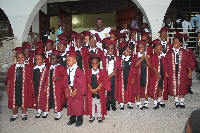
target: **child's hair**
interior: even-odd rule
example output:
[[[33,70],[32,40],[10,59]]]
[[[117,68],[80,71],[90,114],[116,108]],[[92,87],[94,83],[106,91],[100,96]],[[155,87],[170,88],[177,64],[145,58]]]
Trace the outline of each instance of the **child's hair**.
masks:
[[[180,42],[183,43],[183,39],[178,36],[176,36],[173,38],[173,42],[175,38],[176,40],[176,38],[179,39]]]
[[[44,60],[45,58],[45,54],[43,53],[39,54],[34,54],[37,55],[41,55]]]
[[[107,44],[106,50],[109,45],[113,45],[115,49],[115,45],[111,43]]]
[[[148,28],[148,24],[146,23],[142,23],[145,24],[146,28]]]
[[[200,110],[196,110],[192,112],[188,120],[189,125],[193,133],[199,133],[200,131],[200,123],[199,125],[200,117]]]
[[[125,51],[127,47],[131,48],[128,46],[129,45],[125,46],[121,49],[119,49],[120,56],[122,56],[124,51]]]
[[[103,21],[102,22],[104,21],[100,18],[98,18],[97,17],[96,22],[99,20]]]
[[[25,53],[23,52],[19,53],[16,53],[16,56],[15,56],[17,59],[17,55],[22,53],[24,56],[25,58]]]
[[[52,55],[56,56],[57,59],[60,59],[60,56],[52,54],[51,57]]]
[[[92,62],[92,60],[97,59],[100,63],[101,59],[98,57],[90,57],[90,62]]]
[[[96,42],[97,40],[98,39],[94,39],[97,37],[94,38],[93,36],[95,36],[93,35],[91,37],[90,35],[89,41],[92,37],[92,40],[93,38]]]

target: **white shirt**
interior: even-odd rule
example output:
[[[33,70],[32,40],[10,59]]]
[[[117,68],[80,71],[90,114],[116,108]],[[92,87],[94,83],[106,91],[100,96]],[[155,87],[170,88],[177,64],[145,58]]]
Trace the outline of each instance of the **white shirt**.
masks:
[[[120,33],[124,33],[126,31],[131,32],[127,29],[124,29],[120,31]],[[126,34],[126,36],[125,40],[128,41],[129,39],[129,34]]]
[[[96,70],[98,71],[94,71],[92,67],[92,74],[97,75],[99,73],[99,69]]]
[[[143,53],[142,55],[139,51],[138,54],[138,56],[139,58],[143,56]],[[146,55],[146,52],[144,52],[144,55]]]
[[[113,72],[114,66],[114,60],[110,60],[112,61],[109,61],[108,68],[108,75],[109,75]],[[110,57],[110,55],[107,55],[107,57]],[[113,56],[114,56],[114,55],[113,54]]]
[[[73,83],[76,70],[78,66],[76,65],[78,64],[74,64],[73,66],[68,68],[67,70],[68,76],[70,72],[70,80],[71,82],[69,86],[73,86]],[[69,72],[69,70],[70,70],[70,71]]]
[[[47,36],[49,40],[51,40],[50,36],[47,34],[43,35],[46,36]]]
[[[51,65],[50,68],[50,70],[56,69],[54,68],[59,65],[61,65],[59,63],[55,65]]]
[[[91,48],[90,46],[89,51],[90,53],[92,49],[94,53],[96,50],[96,46],[95,48]]]
[[[70,49],[70,45],[67,45],[66,50],[65,50],[67,54],[67,51],[71,50]]]
[[[126,56],[122,55],[122,59],[126,61],[130,61],[129,60],[131,56],[124,57]]]
[[[44,63],[40,66],[37,65],[33,68],[36,69],[40,69],[40,72],[42,72],[42,70],[45,66],[45,63]]]
[[[25,64],[19,64],[19,62],[17,62],[16,65],[17,69],[19,67],[25,67]]]
[[[173,48],[175,55],[175,64],[179,64],[176,62],[176,54],[179,54],[179,49],[181,48],[177,49],[176,50],[173,46],[172,50]]]
[[[102,50],[103,50],[102,43],[98,42],[97,41],[96,46]]]
[[[49,54],[52,54],[52,50],[48,51],[46,51],[46,56],[48,59]]]
[[[100,32],[98,32],[95,30],[90,30],[90,31],[92,35],[96,33],[98,34],[101,39],[102,40],[107,37],[109,37],[109,33],[111,29],[109,26],[108,28],[104,28],[104,30]]]
[[[182,27],[185,28],[189,28],[187,27],[192,28],[191,23],[185,20],[182,22]],[[183,32],[188,32],[188,29],[183,29]],[[191,32],[191,29],[190,30]]]
[[[76,51],[78,51],[76,50],[81,51],[82,46],[79,48],[78,49],[76,45],[75,50]]]

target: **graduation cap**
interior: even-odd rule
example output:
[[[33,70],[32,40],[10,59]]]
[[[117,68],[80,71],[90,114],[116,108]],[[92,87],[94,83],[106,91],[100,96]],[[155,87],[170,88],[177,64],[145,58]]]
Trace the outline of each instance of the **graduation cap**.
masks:
[[[78,35],[75,35],[75,40],[79,40],[78,39],[82,40],[83,38],[84,37],[80,34],[76,34]]]
[[[22,47],[23,49],[28,48],[30,50],[31,49],[31,45],[26,43],[22,43]]]
[[[162,27],[158,33],[161,33],[163,31],[169,32],[170,30],[170,28],[166,27]]]
[[[115,30],[110,30],[109,34],[111,35],[112,34],[116,34],[117,31]]]
[[[130,33],[137,33],[139,31],[137,29],[131,28],[130,31]]]
[[[121,49],[126,46],[128,46],[128,42],[126,41],[127,42],[123,42],[119,44],[119,48]]]
[[[72,30],[70,33],[70,36],[74,36],[74,35],[78,34],[78,33]]]
[[[102,41],[103,46],[104,45],[108,43],[106,42],[110,39],[108,38],[104,38]]]
[[[159,39],[156,39],[152,41],[151,40],[150,44],[157,45],[157,44],[161,44],[161,43]]]
[[[46,41],[46,45],[47,43],[51,43],[53,46],[54,42],[55,41],[48,39]]]
[[[137,42],[137,45],[142,44],[145,46],[146,46],[146,44],[144,40],[141,40]]]
[[[15,51],[18,53],[23,53],[23,48],[21,47],[16,47],[16,48],[12,50]]]
[[[90,55],[91,58],[100,58],[102,56],[100,54],[92,53]]]
[[[64,44],[66,47],[67,43],[65,39],[61,39],[63,40],[59,40],[59,44]]]
[[[46,45],[43,43],[44,42],[40,40],[40,41],[35,42],[33,45],[40,47],[44,47]]]
[[[89,36],[90,38],[91,34],[89,31],[84,31],[80,33],[84,35],[82,36]]]
[[[175,36],[178,37],[182,38],[183,40],[183,35],[181,33],[177,32],[176,32]]]
[[[38,47],[40,48],[38,48],[33,52],[36,54],[40,54],[44,53],[44,48]]]
[[[143,32],[142,31],[141,36],[147,36],[145,37],[150,38],[150,35],[148,35],[152,33],[148,32]]]
[[[124,37],[122,38],[126,38],[126,34],[124,33],[118,33],[117,36],[117,38]]]
[[[55,55],[60,56],[60,51],[56,50],[52,50],[52,55]]]
[[[73,50],[69,50],[71,51],[68,51],[67,56],[70,57],[77,57],[79,54]]]
[[[58,35],[57,34],[58,40],[64,39],[62,38],[66,37],[67,39],[68,35],[65,33],[66,32],[62,33]]]
[[[186,35],[188,34],[182,34],[184,41],[186,41],[190,38]]]
[[[108,40],[106,45],[106,49],[107,48],[109,44],[113,44],[116,48],[116,44],[117,42],[112,40]]]

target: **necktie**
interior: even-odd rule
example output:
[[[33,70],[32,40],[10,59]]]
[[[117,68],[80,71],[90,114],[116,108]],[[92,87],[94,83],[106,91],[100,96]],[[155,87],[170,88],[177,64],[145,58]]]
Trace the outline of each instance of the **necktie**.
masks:
[[[163,43],[163,53],[166,53],[166,50],[165,43]]]
[[[90,52],[91,53],[95,53],[92,49]]]
[[[70,69],[71,68],[69,68],[68,81],[69,86],[71,84],[70,77],[70,71],[71,73]]]
[[[176,64],[179,64],[179,55],[177,51],[176,56]]]
[[[114,56],[109,56],[108,59],[109,57],[109,61],[114,60]]]
[[[75,51],[79,54],[80,54],[80,51],[78,50]]]

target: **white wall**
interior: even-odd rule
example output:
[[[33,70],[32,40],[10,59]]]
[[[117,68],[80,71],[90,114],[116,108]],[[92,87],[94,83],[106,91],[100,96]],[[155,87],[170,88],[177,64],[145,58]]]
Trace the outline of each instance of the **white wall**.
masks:
[[[39,35],[39,12],[34,19],[32,26],[32,32],[38,33]]]

